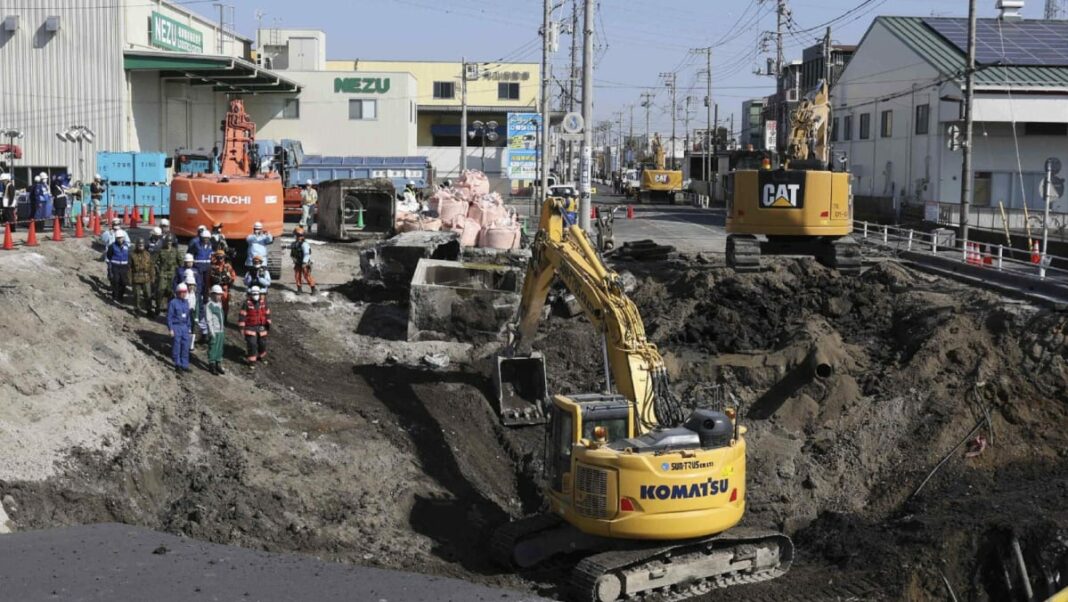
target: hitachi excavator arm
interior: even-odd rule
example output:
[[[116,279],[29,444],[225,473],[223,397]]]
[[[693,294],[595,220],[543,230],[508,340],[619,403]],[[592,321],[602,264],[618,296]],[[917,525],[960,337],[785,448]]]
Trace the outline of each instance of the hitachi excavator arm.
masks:
[[[227,176],[248,176],[252,174],[251,156],[251,146],[255,141],[256,126],[247,113],[241,99],[231,99],[230,108],[223,125],[224,139],[224,146],[221,159],[220,173]]]
[[[543,206],[539,230],[531,247],[532,254],[523,287],[518,321],[509,355],[513,356],[528,347],[534,336],[553,279],[557,276],[578,301],[595,329],[603,333],[607,366],[618,393],[634,404],[640,435],[659,425],[675,426],[683,420],[682,410],[670,390],[663,360],[655,345],[646,338],[643,322],[636,306],[625,294],[619,275],[606,266],[583,230],[577,225],[565,223],[562,210],[563,200],[550,198]],[[528,356],[519,356],[521,362]]]

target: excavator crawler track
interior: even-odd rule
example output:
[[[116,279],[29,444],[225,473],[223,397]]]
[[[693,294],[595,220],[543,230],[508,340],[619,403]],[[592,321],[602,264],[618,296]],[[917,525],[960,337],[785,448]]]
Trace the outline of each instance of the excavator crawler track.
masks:
[[[737,272],[755,272],[760,270],[761,245],[758,239],[751,235],[739,235],[733,234],[728,236],[726,246],[726,255],[727,265]]]
[[[493,560],[505,568],[512,569],[521,568],[520,564],[516,562],[515,553],[516,546],[526,538],[560,526],[563,522],[559,516],[552,514],[539,514],[510,522],[496,529],[491,537],[490,548]]]
[[[640,602],[654,598],[659,602],[681,601],[721,588],[770,580],[786,574],[792,561],[794,546],[788,537],[776,532],[735,529],[714,537],[675,545],[604,552],[583,559],[573,570],[571,581],[572,598],[578,602]]]
[[[862,256],[859,244],[851,236],[846,236],[835,240],[830,243],[831,249],[827,259],[828,266],[839,271],[840,273],[851,274],[859,273],[862,265]]]

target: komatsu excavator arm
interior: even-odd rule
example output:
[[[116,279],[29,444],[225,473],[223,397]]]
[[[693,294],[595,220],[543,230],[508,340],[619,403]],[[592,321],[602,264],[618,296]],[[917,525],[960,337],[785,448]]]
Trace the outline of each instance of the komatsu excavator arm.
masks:
[[[603,333],[607,368],[618,392],[634,404],[640,435],[658,426],[676,426],[684,420],[682,409],[669,387],[666,369],[657,347],[647,339],[641,316],[636,306],[625,293],[619,275],[606,266],[585,232],[579,226],[565,222],[562,199],[548,198],[543,206],[539,230],[531,247],[532,254],[523,287],[518,321],[511,347],[512,351],[524,351],[533,338],[554,277],[558,276],[569,291],[576,297],[594,328]]]

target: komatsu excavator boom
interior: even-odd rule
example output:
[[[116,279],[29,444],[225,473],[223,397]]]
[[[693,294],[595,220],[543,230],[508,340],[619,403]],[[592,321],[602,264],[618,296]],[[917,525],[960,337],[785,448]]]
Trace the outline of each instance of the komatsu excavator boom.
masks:
[[[599,602],[633,599],[655,592],[664,600],[678,600],[737,583],[749,583],[778,577],[788,569],[793,553],[792,543],[784,534],[736,529],[745,511],[745,427],[737,424],[734,408],[685,410],[685,404],[672,392],[664,362],[656,346],[647,339],[640,312],[624,291],[619,275],[606,266],[581,227],[567,222],[560,199],[549,198],[543,206],[539,230],[534,240],[513,340],[499,361],[498,386],[509,387],[510,378],[524,379],[529,368],[544,375],[542,360],[520,354],[533,338],[552,280],[557,276],[576,297],[592,325],[603,335],[607,390],[597,393],[553,396],[548,406],[550,439],[546,451],[548,513],[513,522],[496,531],[493,542],[494,556],[512,567],[529,567],[559,553],[588,553],[574,568],[570,584],[574,599]]]

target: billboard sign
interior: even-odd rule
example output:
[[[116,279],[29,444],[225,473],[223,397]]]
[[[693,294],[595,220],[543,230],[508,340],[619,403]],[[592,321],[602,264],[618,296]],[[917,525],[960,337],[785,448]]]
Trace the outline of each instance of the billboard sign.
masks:
[[[542,121],[540,113],[509,113],[507,123],[507,138],[506,171],[507,177],[512,180],[538,180],[538,164],[540,152],[538,148],[539,133]]]
[[[765,124],[765,141],[764,139],[765,150],[774,151],[777,147],[777,121],[767,121]]]
[[[167,50],[191,53],[203,53],[203,34],[199,31],[180,22],[153,10],[150,21],[150,45]]]

